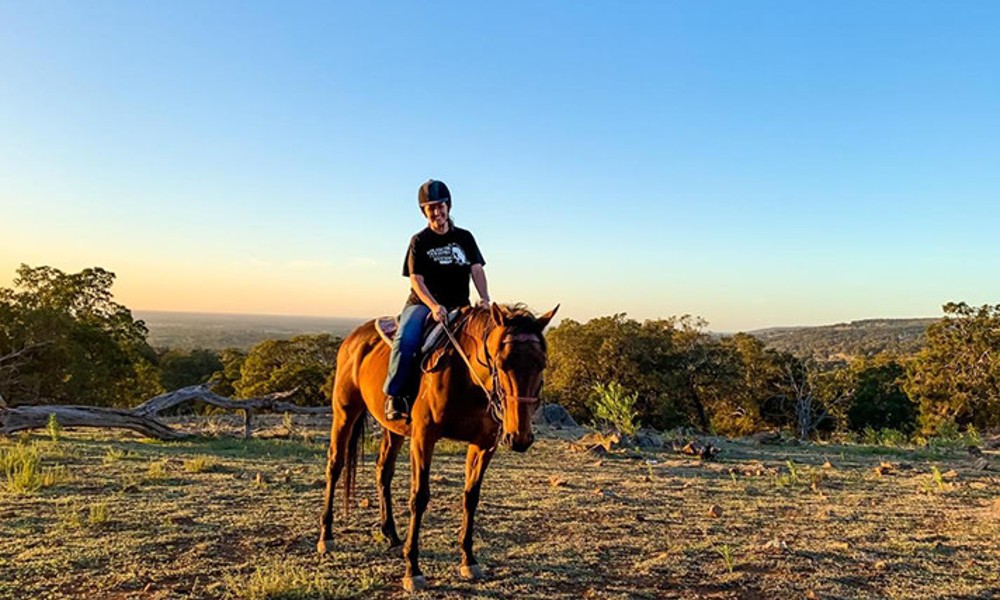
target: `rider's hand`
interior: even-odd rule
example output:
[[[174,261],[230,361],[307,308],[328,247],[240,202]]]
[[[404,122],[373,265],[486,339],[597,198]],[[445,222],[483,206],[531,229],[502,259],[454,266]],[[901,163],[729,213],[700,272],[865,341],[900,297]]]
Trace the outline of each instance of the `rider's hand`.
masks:
[[[491,305],[491,300],[487,297],[483,298],[481,298],[478,303],[478,306],[482,308],[489,309]]]
[[[441,323],[445,323],[447,320],[447,309],[443,306],[439,304],[435,304],[431,309],[431,313],[434,319]]]

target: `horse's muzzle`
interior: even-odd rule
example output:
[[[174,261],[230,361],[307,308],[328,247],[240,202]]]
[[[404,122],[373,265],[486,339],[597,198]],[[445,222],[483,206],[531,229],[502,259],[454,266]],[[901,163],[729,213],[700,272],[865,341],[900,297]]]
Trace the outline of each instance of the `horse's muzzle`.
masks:
[[[531,446],[535,440],[533,433],[529,433],[526,440],[518,440],[516,434],[505,433],[502,438],[501,443],[506,446],[510,447],[514,452],[526,452]]]

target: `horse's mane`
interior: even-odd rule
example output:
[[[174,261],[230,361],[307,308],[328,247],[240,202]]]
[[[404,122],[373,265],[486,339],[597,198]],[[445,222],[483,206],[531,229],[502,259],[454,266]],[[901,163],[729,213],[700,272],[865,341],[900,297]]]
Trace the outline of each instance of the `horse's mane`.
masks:
[[[532,311],[523,303],[503,305],[507,312],[508,322],[507,326],[511,333],[529,333],[538,334],[544,349],[545,339],[542,333],[542,328]],[[496,326],[492,318],[490,309],[477,306],[470,307],[465,326],[467,333],[479,339],[484,339],[489,332]]]

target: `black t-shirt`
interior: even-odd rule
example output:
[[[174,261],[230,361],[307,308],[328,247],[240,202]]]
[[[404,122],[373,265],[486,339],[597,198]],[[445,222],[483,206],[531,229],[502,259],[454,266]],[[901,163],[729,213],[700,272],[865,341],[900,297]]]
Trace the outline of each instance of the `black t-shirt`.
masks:
[[[486,265],[473,236],[469,231],[451,226],[446,234],[437,234],[429,228],[424,229],[412,237],[403,267],[403,276],[408,277],[412,274],[421,275],[427,288],[435,300],[449,309],[469,304],[469,281],[472,264]],[[412,289],[407,305],[424,303]]]

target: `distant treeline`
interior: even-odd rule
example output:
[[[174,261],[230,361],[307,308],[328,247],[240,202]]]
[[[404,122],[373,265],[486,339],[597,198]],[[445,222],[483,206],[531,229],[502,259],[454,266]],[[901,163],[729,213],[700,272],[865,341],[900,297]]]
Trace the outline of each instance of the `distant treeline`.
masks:
[[[842,366],[859,357],[871,358],[880,354],[889,353],[903,355],[916,353],[923,347],[927,328],[938,319],[871,319],[825,326],[763,329],[749,332],[755,337],[763,341],[771,348],[798,356],[811,358],[821,363],[834,363],[830,366]]]
[[[362,319],[268,315],[258,315],[149,311],[134,311],[135,317],[142,320],[148,329],[148,342],[155,348],[178,350],[206,349],[219,351],[232,348],[246,351],[261,342],[271,339],[287,339],[300,335],[328,334],[343,338],[364,321]]]
[[[565,321],[548,332],[550,361],[546,376],[546,397],[567,407],[577,419],[594,419],[597,407],[607,405],[609,384],[619,386],[641,424],[661,429],[687,425],[735,436],[765,429],[791,429],[803,437],[817,433],[890,429],[927,435],[962,428],[992,428],[1000,426],[1000,306],[971,307],[961,302],[944,305],[944,317],[926,324],[910,323],[898,329],[886,321],[871,321],[848,326],[781,332],[787,336],[796,334],[795,353],[770,346],[764,339],[746,333],[720,337],[706,332],[704,322],[688,316],[638,322],[622,314],[594,319],[584,323]],[[829,345],[814,349],[796,345],[818,331],[819,345],[839,337],[840,351],[835,361],[829,359]],[[857,334],[867,328],[877,332],[876,342],[864,342]],[[895,344],[908,336],[918,339],[913,345]],[[921,341],[915,327],[925,330]]]
[[[926,435],[945,430],[1000,427],[1000,305],[975,307],[959,303],[945,305],[941,320],[872,320],[828,327],[765,331],[721,337],[708,332],[702,320],[687,316],[638,322],[621,313],[580,323],[569,319],[548,330],[549,360],[543,399],[564,405],[579,421],[592,422],[614,413],[659,429],[686,425],[735,436],[773,428],[790,429],[804,437],[836,431],[895,430]],[[255,342],[249,348],[153,347],[146,324],[113,299],[110,290],[115,275],[97,267],[70,275],[53,268],[20,266],[12,289],[0,289],[0,393],[8,404],[77,404],[128,407],[159,393],[212,379],[217,393],[239,398],[298,388],[300,404],[318,405],[327,403],[340,337],[331,333],[295,334]]]

